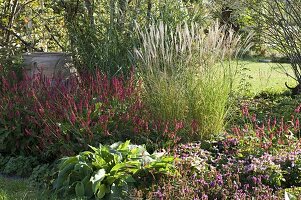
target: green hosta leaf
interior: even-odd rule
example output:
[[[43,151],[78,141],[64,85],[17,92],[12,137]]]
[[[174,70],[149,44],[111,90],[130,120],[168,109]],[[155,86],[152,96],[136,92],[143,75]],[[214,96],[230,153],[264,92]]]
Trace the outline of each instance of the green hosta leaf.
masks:
[[[136,154],[138,154],[143,155],[141,154],[149,155],[149,154],[146,149],[144,145],[135,145],[131,144],[133,145],[129,145],[129,147],[128,147],[131,152],[131,153]]]
[[[133,173],[137,172],[141,167],[141,162],[137,161],[129,161],[121,163],[120,163],[116,165],[111,169],[110,174],[114,174],[120,171],[124,171],[128,172]]]
[[[89,146],[95,153],[99,151],[99,149],[100,149],[102,148],[97,149],[99,148],[94,147],[89,145]]]
[[[92,185],[92,189],[94,194],[96,194],[98,190],[99,186],[100,188],[101,182],[97,182],[93,184]]]
[[[84,176],[88,176],[89,175],[90,177],[93,172],[93,170],[92,165],[91,167],[89,163],[89,165],[85,163],[80,163],[82,164],[77,165],[76,164],[74,169],[78,171]]]
[[[116,179],[113,174],[113,177],[112,175],[108,175],[106,179],[106,182],[110,185],[112,185],[116,180]]]
[[[143,166],[153,162],[155,161],[157,161],[149,156],[143,156],[142,155],[141,160]]]
[[[101,153],[100,157],[101,155],[103,159],[108,163],[114,161],[114,154],[111,152],[110,151],[111,149],[109,147],[105,146],[104,145],[101,149]]]
[[[110,196],[109,194],[109,199],[117,199],[122,197],[122,188],[117,186],[115,186],[117,185],[113,183],[111,187]]]
[[[79,156],[75,156],[73,157],[66,157],[61,159],[61,163],[59,165],[59,169],[62,170],[68,165],[73,164],[73,165],[77,163],[79,158]]]
[[[84,183],[85,192],[85,196],[89,197],[90,199],[93,195],[92,181],[91,183],[90,179],[90,176],[86,176],[82,181],[83,185]]]
[[[100,186],[96,189],[98,189],[96,194],[97,198],[101,199],[105,196],[106,192],[106,188],[107,189],[105,184],[100,184],[102,185],[98,185]]]
[[[110,149],[111,148],[116,150],[122,143],[123,142],[115,142],[117,143],[112,143],[114,144],[110,145]]]
[[[92,152],[86,151],[79,154],[79,160],[84,162],[88,162],[92,160],[94,158],[94,154]]]
[[[175,171],[173,166],[174,158],[172,157],[164,157],[163,153],[157,153],[150,155],[142,145],[131,145],[129,140],[124,143],[119,142],[111,145],[112,146],[102,145],[99,148],[91,147],[94,152],[85,151],[76,156],[62,159],[58,178],[57,178],[55,187],[57,191],[62,191],[67,192],[71,189],[75,188],[77,196],[81,196],[85,195],[89,197],[95,196],[94,197],[99,199],[103,198],[108,194],[112,193],[108,198],[114,197],[125,199],[128,193],[129,188],[135,181],[133,175],[138,173],[141,170],[153,170],[154,173],[159,172],[168,173]]]
[[[107,169],[108,165],[108,164],[103,158],[98,155],[97,156],[96,154],[95,159],[92,163],[93,166],[97,168],[102,168]]]
[[[295,195],[288,193],[290,192],[285,191],[285,196],[284,194],[285,200],[297,200],[297,197]]]
[[[98,172],[92,177],[91,177],[90,181],[94,184],[96,182],[100,182],[106,177],[106,173],[105,169],[102,169],[98,170]]]
[[[170,157],[172,156],[168,157],[164,157],[159,161],[162,162],[170,163],[174,162],[175,158],[174,160],[174,157]]]
[[[76,196],[81,197],[83,197],[85,195],[85,191],[84,184],[82,182],[78,182],[75,187]]]
[[[114,157],[114,161],[116,164],[121,162],[122,160],[122,156],[119,152],[119,154],[115,154]]]
[[[154,159],[158,159],[164,156],[165,154],[165,152],[155,152],[150,156],[154,158]]]
[[[137,181],[132,177],[134,176],[128,175],[125,179],[126,182],[129,183],[134,183]]]
[[[54,187],[57,189],[61,188],[63,185],[67,184],[68,178],[67,180],[68,176],[73,169],[75,167],[72,165],[68,165],[70,166],[66,166],[61,172],[60,170],[57,180],[55,182]]]
[[[118,148],[116,149],[122,151],[127,151],[129,148],[130,140],[128,140],[125,142],[120,144]]]
[[[120,164],[116,164],[111,170],[110,173],[113,174],[120,170],[125,169],[123,168],[127,168],[126,167],[125,163],[118,163]]]

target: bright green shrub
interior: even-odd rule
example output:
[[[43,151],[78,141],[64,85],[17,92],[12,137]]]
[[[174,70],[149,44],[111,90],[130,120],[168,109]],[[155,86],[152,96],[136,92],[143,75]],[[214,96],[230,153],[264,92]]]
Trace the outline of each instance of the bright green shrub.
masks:
[[[131,145],[129,141],[123,143],[119,142],[115,143],[110,146],[102,145],[99,148],[91,147],[94,152],[88,151],[83,152],[76,156],[63,158],[59,165],[59,173],[54,185],[55,190],[60,194],[66,195],[71,194],[76,194],[77,197],[94,197],[101,199],[105,196],[111,198],[117,197],[122,198],[127,196],[130,188],[135,182],[135,176],[142,172],[164,173],[170,173],[174,172],[173,164],[174,158],[172,157],[165,157],[163,154],[155,153],[151,155],[147,152],[144,146],[138,145]]]

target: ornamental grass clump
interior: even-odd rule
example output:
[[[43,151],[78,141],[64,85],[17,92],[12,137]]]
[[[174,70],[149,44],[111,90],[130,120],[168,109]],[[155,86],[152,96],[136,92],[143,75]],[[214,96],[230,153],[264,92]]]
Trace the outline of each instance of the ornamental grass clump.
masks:
[[[188,25],[189,24],[180,25],[174,30],[169,27],[166,24],[160,23],[158,25],[154,24],[144,30],[137,29],[141,37],[141,46],[136,48],[135,52],[135,56],[138,67],[138,71],[143,83],[145,101],[153,114],[158,118],[169,121],[172,120],[184,120],[186,124],[191,124],[197,134],[197,139],[203,139],[210,138],[212,134],[218,133],[223,129],[224,123],[224,119],[228,109],[227,104],[230,96],[233,77],[235,73],[230,61],[241,53],[241,47],[244,46],[240,36],[216,23],[208,29],[208,33],[203,29],[194,24]]]

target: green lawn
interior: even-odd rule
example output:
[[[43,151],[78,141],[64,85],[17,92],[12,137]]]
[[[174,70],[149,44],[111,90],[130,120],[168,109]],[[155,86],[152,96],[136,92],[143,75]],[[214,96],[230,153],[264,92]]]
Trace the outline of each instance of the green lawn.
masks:
[[[37,189],[32,187],[27,179],[23,179],[15,178],[4,177],[0,175],[0,200],[85,200],[82,198],[71,197],[65,198],[57,198],[56,195],[50,193],[49,190],[46,194],[46,191],[41,191]]]
[[[280,65],[276,63],[264,63],[249,61],[239,61],[239,67],[245,68],[242,75],[250,85],[249,89],[251,94],[257,94],[263,91],[269,91],[277,93],[288,89],[284,86],[286,81],[291,87],[296,85],[296,82],[285,74],[286,72],[293,75],[292,71],[289,64],[284,64]]]
[[[22,179],[16,179],[1,177],[0,175],[0,200],[31,200],[40,199],[38,193],[33,189],[35,188],[30,187],[28,182],[26,180]]]

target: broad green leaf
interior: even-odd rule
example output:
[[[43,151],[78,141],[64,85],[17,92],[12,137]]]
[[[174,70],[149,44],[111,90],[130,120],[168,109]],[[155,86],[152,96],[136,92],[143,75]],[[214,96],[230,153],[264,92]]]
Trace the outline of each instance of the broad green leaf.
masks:
[[[126,168],[126,167],[125,163],[121,163],[117,164],[111,169],[110,174],[113,174],[120,170],[124,168]]]
[[[100,171],[99,169],[95,175],[91,177],[90,181],[94,184],[96,182],[100,182],[106,177],[106,173],[105,169],[100,169]]]
[[[93,184],[92,185],[92,189],[94,194],[96,194],[101,184],[101,182],[97,182]]]
[[[100,199],[101,199],[105,196],[106,192],[106,185],[105,184],[101,184],[98,188],[97,195],[96,196]]]
[[[91,161],[92,158],[93,160],[94,154],[92,152],[86,151],[85,152],[81,152],[79,155],[79,160],[82,161],[86,162]]]
[[[89,145],[89,146],[94,152],[98,152],[96,151],[100,150],[95,147]]]
[[[168,157],[164,157],[160,160],[161,162],[172,163],[174,161],[174,157],[170,157],[172,156]]]
[[[59,169],[62,170],[68,165],[72,163],[74,164],[75,163],[78,161],[79,156],[74,156],[72,157],[68,157],[62,158],[60,163],[59,165]]]
[[[110,145],[110,149],[111,148],[116,150],[120,145],[121,144],[123,143],[121,142],[115,142],[117,143],[112,143],[114,144]]]
[[[107,175],[106,182],[107,182],[111,185],[112,184],[115,182],[116,178],[113,176],[109,175],[108,177]]]
[[[285,200],[297,200],[297,197],[296,196],[289,193],[290,192],[285,191],[285,196],[284,194]]]
[[[83,185],[84,183],[85,192],[85,196],[89,197],[90,199],[93,195],[92,181],[91,183],[90,180],[90,176],[86,176],[82,181]]]
[[[68,165],[70,166],[66,166],[61,172],[60,170],[57,180],[56,179],[54,187],[57,189],[61,188],[66,180],[71,171],[72,169],[73,171],[74,166],[72,165]]]
[[[164,156],[165,154],[165,152],[154,152],[152,155],[153,158],[158,159]]]
[[[97,156],[96,154],[95,159],[92,163],[93,166],[97,168],[104,168],[106,169],[108,165],[108,164],[103,158],[98,155]]]
[[[128,140],[125,142],[120,144],[118,148],[116,149],[119,150],[123,151],[128,150],[128,147],[130,143],[130,140]]]
[[[81,197],[83,197],[85,195],[85,191],[84,184],[82,182],[78,182],[75,187],[76,196]]]
[[[130,175],[128,175],[125,179],[126,182],[129,183],[134,183],[137,181]]]
[[[122,156],[119,152],[119,154],[115,154],[114,157],[114,161],[116,164],[122,161]]]
[[[120,199],[122,196],[122,188],[117,186],[115,186],[117,185],[113,183],[111,187],[110,196],[109,194],[109,199]]]

